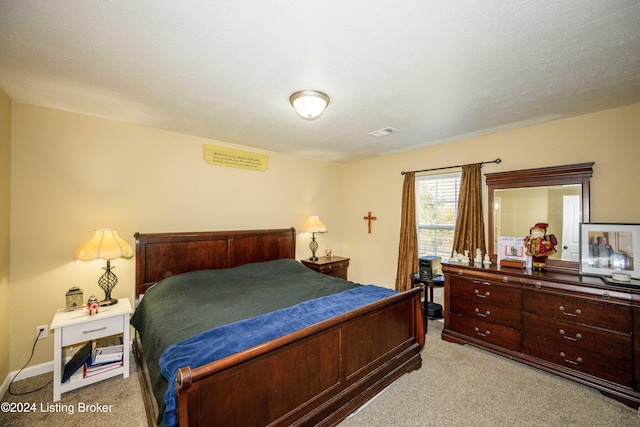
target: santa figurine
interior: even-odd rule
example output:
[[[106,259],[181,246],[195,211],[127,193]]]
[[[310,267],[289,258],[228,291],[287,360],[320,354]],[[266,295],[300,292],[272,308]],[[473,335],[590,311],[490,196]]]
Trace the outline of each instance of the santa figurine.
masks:
[[[546,264],[546,258],[556,252],[557,238],[552,234],[547,234],[548,223],[537,223],[535,226],[531,227],[529,235],[525,237],[524,242],[526,249],[527,247],[526,254],[532,257],[532,267],[534,271],[544,271]]]

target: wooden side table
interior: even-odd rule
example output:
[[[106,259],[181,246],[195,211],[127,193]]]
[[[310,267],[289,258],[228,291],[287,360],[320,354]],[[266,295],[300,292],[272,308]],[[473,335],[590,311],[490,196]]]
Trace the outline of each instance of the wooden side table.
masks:
[[[427,287],[429,291],[428,299],[424,298],[429,302],[434,302],[434,288],[440,288],[444,287],[444,276],[437,276],[431,279],[422,279],[419,277],[419,273],[413,273],[411,277],[413,287],[419,284],[423,285],[426,289]]]
[[[425,296],[423,304],[423,313],[426,333],[428,326],[428,319],[432,320],[436,320],[442,318],[442,317],[432,317],[428,315],[429,304],[433,302],[434,297],[433,293],[434,288],[444,287],[444,277],[442,276],[432,279],[421,279],[419,273],[411,274],[412,287],[421,286],[425,289]],[[445,315],[444,310],[443,311],[443,316]],[[427,287],[428,289],[428,296],[427,293]]]
[[[315,271],[331,276],[341,278],[347,280],[347,271],[350,258],[336,256],[329,257],[320,257],[315,262],[309,259],[301,260],[302,264]]]
[[[67,312],[60,310],[56,313],[51,323],[51,328],[54,332],[54,361],[53,402],[59,401],[62,393],[76,389],[114,376],[121,375],[126,379],[129,375],[129,319],[132,309],[129,300],[121,297],[116,305],[99,307],[99,312],[90,316],[86,310],[80,310]],[[61,382],[65,364],[62,354],[64,347],[81,344],[101,338],[119,334],[123,336],[124,349],[122,366],[84,379],[83,369],[78,369],[66,383]]]

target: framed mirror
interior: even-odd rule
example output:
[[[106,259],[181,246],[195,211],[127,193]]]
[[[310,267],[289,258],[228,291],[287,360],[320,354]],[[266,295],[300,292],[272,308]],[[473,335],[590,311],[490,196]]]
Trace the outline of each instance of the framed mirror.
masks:
[[[579,222],[589,222],[589,208],[590,181],[594,162],[577,164],[485,174],[488,191],[488,226],[489,252],[494,263],[497,258],[498,237],[525,237],[536,223],[549,223],[548,234],[554,234],[558,241],[556,248],[557,252],[547,259],[547,269],[579,271]]]

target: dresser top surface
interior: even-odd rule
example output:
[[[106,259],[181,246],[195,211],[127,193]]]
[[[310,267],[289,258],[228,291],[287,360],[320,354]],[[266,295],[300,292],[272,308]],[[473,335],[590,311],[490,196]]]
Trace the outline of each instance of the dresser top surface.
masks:
[[[499,274],[517,277],[523,279],[549,281],[567,283],[573,283],[579,285],[622,291],[629,291],[635,293],[640,293],[640,280],[633,279],[629,282],[617,282],[606,276],[590,275],[569,272],[549,271],[540,272],[529,269],[521,269],[510,267],[502,267],[493,263],[487,267],[482,266],[466,265],[456,263],[442,262],[443,272],[454,272],[458,269],[466,270],[473,273],[480,274]]]

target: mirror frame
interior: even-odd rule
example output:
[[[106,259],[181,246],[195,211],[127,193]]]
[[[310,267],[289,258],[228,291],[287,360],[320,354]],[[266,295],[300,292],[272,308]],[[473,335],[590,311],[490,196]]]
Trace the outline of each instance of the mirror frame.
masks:
[[[485,179],[488,190],[488,222],[489,254],[494,263],[497,259],[497,255],[493,237],[494,223],[493,213],[494,199],[494,190],[506,189],[576,184],[582,184],[582,222],[590,222],[590,179],[593,173],[594,162],[538,168],[486,174]],[[579,262],[547,259],[547,269],[579,271]]]

